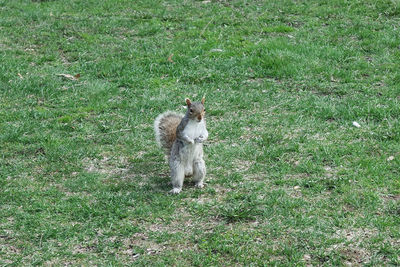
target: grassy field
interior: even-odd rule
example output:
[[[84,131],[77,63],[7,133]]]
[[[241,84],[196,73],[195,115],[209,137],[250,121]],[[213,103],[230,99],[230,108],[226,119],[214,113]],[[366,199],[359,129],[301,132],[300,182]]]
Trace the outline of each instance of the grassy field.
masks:
[[[285,265],[400,265],[400,0],[223,1],[83,0],[50,1],[0,0],[0,265],[110,265],[182,266]],[[208,173],[204,190],[195,189],[190,180],[185,181],[183,192],[177,196],[166,193],[171,189],[168,166],[154,139],[152,125],[155,117],[166,110],[183,111],[184,97],[199,100],[205,94],[209,139],[205,145]]]

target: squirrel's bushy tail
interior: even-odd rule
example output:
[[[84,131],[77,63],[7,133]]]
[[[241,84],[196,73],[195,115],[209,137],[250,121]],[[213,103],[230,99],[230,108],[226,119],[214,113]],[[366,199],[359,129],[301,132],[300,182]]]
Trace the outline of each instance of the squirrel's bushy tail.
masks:
[[[183,115],[174,112],[168,111],[161,114],[155,119],[154,123],[154,127],[156,140],[160,147],[162,147],[167,155],[169,154],[172,146],[176,138],[176,130],[183,117]]]

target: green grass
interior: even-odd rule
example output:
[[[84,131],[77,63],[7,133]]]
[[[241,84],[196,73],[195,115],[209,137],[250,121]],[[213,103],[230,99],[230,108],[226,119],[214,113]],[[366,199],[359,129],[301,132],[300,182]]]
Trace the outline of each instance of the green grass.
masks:
[[[274,1],[154,1],[150,0],[56,1],[0,0],[0,265],[140,265],[144,266],[323,265],[400,265],[400,71],[399,1],[390,0]],[[185,182],[183,193],[177,196],[166,194],[170,190],[168,166],[153,137],[152,122],[158,114],[167,110],[182,111],[185,96],[197,101],[205,94],[210,137],[205,146],[207,169],[207,187],[197,191],[189,180]],[[59,74],[81,75],[79,79],[68,79]],[[352,126],[353,120],[361,124],[360,128]]]

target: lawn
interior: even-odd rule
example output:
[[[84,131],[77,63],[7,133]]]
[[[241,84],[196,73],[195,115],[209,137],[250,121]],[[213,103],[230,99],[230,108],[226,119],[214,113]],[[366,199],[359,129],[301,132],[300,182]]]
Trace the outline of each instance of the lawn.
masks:
[[[345,265],[400,265],[400,0],[315,0],[283,1],[106,0],[102,1],[64,0],[0,0],[0,266],[40,265],[176,266]],[[197,190],[188,178],[180,195],[167,194],[171,188],[168,165],[154,138],[153,119],[166,110],[183,112],[186,97],[199,101],[204,94],[206,98],[209,139],[205,144],[207,171],[206,188]]]

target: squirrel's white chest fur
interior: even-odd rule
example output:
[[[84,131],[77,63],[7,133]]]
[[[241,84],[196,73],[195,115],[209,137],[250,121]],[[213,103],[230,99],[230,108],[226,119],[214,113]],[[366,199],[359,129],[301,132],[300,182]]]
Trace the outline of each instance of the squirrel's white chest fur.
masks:
[[[184,129],[183,134],[186,135],[192,139],[198,138],[198,137],[202,135],[204,136],[206,131],[206,128],[204,120],[203,120],[199,122],[193,120],[189,120],[188,124],[186,125]]]

